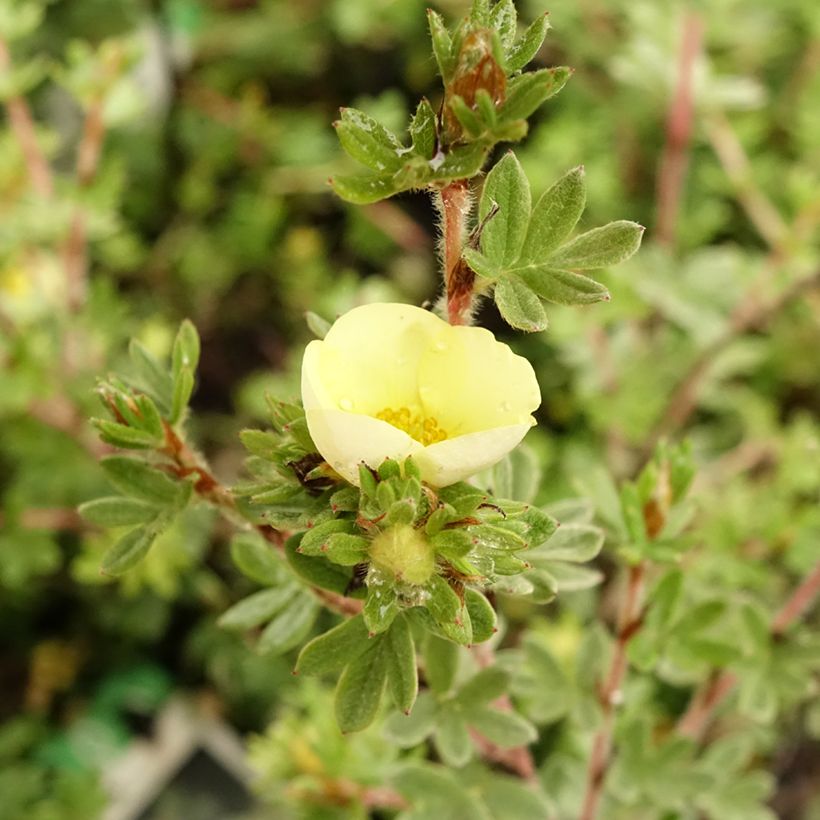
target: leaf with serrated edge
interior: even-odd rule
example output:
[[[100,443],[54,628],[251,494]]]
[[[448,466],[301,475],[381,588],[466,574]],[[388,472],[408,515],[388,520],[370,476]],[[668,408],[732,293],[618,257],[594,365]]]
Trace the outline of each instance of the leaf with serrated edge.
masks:
[[[586,186],[583,166],[578,166],[568,172],[552,185],[538,200],[533,209],[520,257],[522,263],[541,263],[545,257],[561,245],[576,226],[583,212],[586,201]]]
[[[619,264],[632,256],[640,246],[644,227],[634,222],[622,220],[610,223],[582,234],[550,256],[544,263],[549,267],[562,269],[585,270],[596,269]]]
[[[486,221],[481,236],[481,250],[490,263],[501,268],[509,267],[519,256],[527,231],[527,225],[530,217],[531,199],[529,183],[519,162],[512,152],[508,152],[492,169],[487,176],[479,205],[479,219],[484,220],[496,206],[498,210]]]
[[[494,298],[502,316],[508,324],[517,329],[529,332],[535,332],[545,330],[548,325],[546,313],[538,296],[522,279],[515,275],[505,274],[497,280],[494,292]]]

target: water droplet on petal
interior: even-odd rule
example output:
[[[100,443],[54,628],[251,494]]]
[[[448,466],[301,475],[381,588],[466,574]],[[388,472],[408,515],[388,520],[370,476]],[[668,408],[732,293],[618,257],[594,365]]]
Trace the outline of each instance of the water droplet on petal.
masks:
[[[348,411],[352,410],[353,406],[353,402],[348,398],[343,398],[340,402],[340,406],[342,410]]]
[[[443,340],[436,341],[434,346],[436,351],[442,352],[447,350],[448,346]]]

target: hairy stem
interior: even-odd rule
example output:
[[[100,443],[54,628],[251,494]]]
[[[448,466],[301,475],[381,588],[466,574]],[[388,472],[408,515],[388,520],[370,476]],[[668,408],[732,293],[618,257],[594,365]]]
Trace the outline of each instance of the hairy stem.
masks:
[[[461,258],[467,234],[467,224],[472,202],[468,180],[457,180],[450,183],[439,191],[437,201],[441,217],[441,248],[446,295],[447,318],[450,324],[457,325],[470,324],[475,275]]]
[[[622,688],[628,666],[627,653],[628,645],[642,625],[642,604],[647,562],[642,562],[630,567],[625,592],[621,603],[615,647],[609,668],[600,691],[600,699],[603,713],[601,725],[594,739],[588,765],[586,788],[579,820],[592,820],[596,817],[610,761],[616,709],[622,700]]]
[[[715,712],[732,691],[738,680],[733,673],[726,671],[716,672],[695,692],[688,708],[678,723],[677,730],[682,735],[696,740],[700,740],[714,716]],[[770,631],[773,638],[779,637],[800,619],[820,594],[820,561],[793,592],[772,620]]]

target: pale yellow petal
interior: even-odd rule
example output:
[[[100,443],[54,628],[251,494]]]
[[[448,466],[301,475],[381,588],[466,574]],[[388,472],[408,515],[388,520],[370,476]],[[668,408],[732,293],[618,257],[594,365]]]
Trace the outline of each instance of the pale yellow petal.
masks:
[[[493,428],[532,423],[530,414],[540,405],[540,393],[533,369],[528,360],[513,353],[507,345],[498,341],[488,330],[476,327],[444,326],[426,348],[419,362],[419,391],[426,416],[433,417],[450,438]]]
[[[484,469],[494,465],[519,444],[532,425],[532,420],[520,424],[498,427],[471,433],[429,445],[414,456],[414,461],[419,467],[423,480],[433,486],[443,487],[465,479]]]
[[[381,420],[368,416],[345,412],[334,408],[316,408],[306,411],[306,421],[312,438],[322,456],[340,475],[353,484],[358,485],[359,481],[358,475],[359,465],[364,462],[375,469],[386,459],[391,458],[401,461],[422,449],[421,445],[404,432]]]
[[[429,345],[430,336],[448,325],[432,313],[410,305],[396,304],[372,304],[355,308],[342,316],[334,323],[318,350],[317,372],[327,397],[334,405],[345,411],[373,415],[387,408],[407,407],[412,411],[420,408],[417,379],[419,360]]]

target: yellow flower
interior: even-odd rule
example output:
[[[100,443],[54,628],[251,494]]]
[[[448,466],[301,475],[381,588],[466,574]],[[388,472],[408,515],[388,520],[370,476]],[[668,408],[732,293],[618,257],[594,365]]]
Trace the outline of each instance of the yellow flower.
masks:
[[[401,461],[411,454],[425,481],[434,486],[448,486],[494,464],[517,445],[535,422],[530,414],[540,405],[540,392],[530,363],[482,328],[449,325],[430,312],[405,304],[370,304],[353,309],[334,322],[324,341],[312,341],[305,351],[302,373],[302,396],[309,431],[322,456],[343,478],[358,485],[358,466],[363,462],[375,469],[388,457]]]

